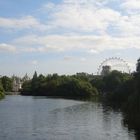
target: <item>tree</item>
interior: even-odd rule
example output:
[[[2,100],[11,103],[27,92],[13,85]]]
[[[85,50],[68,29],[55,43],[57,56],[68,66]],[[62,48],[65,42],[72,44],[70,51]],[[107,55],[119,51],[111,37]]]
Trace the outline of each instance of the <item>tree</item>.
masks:
[[[4,91],[0,80],[0,99],[4,97]]]
[[[22,85],[21,94],[24,95],[30,95],[31,93],[31,81],[29,80],[27,81],[25,81]]]
[[[101,76],[94,76],[90,82],[92,85],[93,86],[97,88],[98,90],[98,91],[102,92],[103,90],[104,85],[105,83],[103,81],[103,77]]]
[[[130,79],[132,77],[128,74],[119,72],[120,71],[113,70],[115,71],[113,71],[107,75],[103,77],[104,87],[102,88],[106,91],[108,91],[112,92],[116,90],[118,88],[126,81]]]
[[[136,68],[136,72],[140,73],[140,57],[137,61]]]
[[[37,72],[35,70],[32,80],[36,80],[37,78]]]
[[[31,90],[33,94],[36,94],[38,87],[38,78],[36,70],[35,72],[32,79],[31,84]]]
[[[8,92],[8,91],[12,91],[13,86],[13,82],[12,79],[6,76],[3,76],[1,79],[2,87],[3,85],[4,90]]]

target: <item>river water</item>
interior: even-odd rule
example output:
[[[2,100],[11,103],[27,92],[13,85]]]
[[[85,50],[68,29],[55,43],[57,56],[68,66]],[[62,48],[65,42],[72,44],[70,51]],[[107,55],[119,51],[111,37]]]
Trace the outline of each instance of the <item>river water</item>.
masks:
[[[135,135],[133,131],[128,131],[127,127],[123,126],[123,118],[122,113],[118,111],[113,111],[110,107],[105,107],[100,103],[96,102],[80,101],[64,99],[54,99],[42,97],[23,96],[17,95],[11,96],[6,96],[6,98],[0,101],[0,140],[136,140]]]

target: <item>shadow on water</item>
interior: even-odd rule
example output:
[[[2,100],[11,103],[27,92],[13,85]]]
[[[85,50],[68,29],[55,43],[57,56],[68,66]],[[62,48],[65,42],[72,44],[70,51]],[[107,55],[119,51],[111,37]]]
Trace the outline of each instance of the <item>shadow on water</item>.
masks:
[[[128,129],[128,131],[134,131],[136,138],[136,140],[140,140],[140,114],[136,114],[130,113],[132,114],[124,113],[123,114],[123,125],[127,127]]]
[[[59,99],[72,100],[78,101],[91,102],[99,102],[99,97],[88,98],[76,97],[72,97],[58,96],[33,96],[34,99]]]
[[[122,124],[126,129],[127,127],[127,129],[130,134],[133,133],[135,136],[136,140],[140,140],[140,115],[139,113],[135,114],[137,113],[133,113],[133,111],[130,113],[127,112],[127,113],[123,110],[122,110],[120,106],[112,103],[111,104],[109,103],[103,102],[102,105],[104,116],[108,117],[107,116],[109,115],[110,111],[110,110],[114,110],[112,111],[118,113],[116,112],[120,112],[122,115]],[[104,119],[107,120],[107,118]]]
[[[128,114],[121,110],[119,105],[113,104],[105,103],[101,101],[97,98],[88,99],[78,98],[71,97],[67,98],[63,97],[47,97],[45,98],[52,99],[61,99],[70,100],[81,101],[84,103],[76,105],[63,108],[60,109],[58,108],[50,112],[52,114],[63,113],[61,114],[65,113],[65,116],[67,112],[70,116],[70,114],[73,114],[73,112],[78,112],[79,110],[83,113],[84,112],[90,113],[88,112],[93,112],[92,108],[93,109],[95,109],[95,102],[97,103],[96,105],[98,106],[97,108],[102,110],[103,122],[104,129],[108,130],[109,132],[112,128],[111,123],[111,118],[115,117],[115,114],[119,116],[122,118],[121,123],[124,128],[128,130],[129,135],[135,135],[135,139],[138,140],[140,140],[140,115]],[[114,119],[114,123],[118,123],[119,118],[115,118],[117,119]],[[36,99],[42,99],[45,97],[33,97]],[[69,118],[68,115],[67,117]],[[90,105],[90,109],[89,107]]]
[[[98,109],[100,105],[101,109],[102,107],[103,117],[104,124],[106,128],[107,129],[111,129],[111,126],[108,125],[111,117],[114,117],[111,115],[113,114],[114,115],[115,113],[118,114],[120,113],[122,116],[122,125],[127,129],[130,134],[132,133],[135,134],[136,140],[140,140],[140,115],[131,113],[131,114],[126,113],[120,109],[121,107],[119,105],[107,103],[99,100],[99,98],[92,98],[88,99],[71,97],[68,98],[64,97],[50,97],[52,96],[47,97],[37,96],[38,97],[34,97],[34,99],[46,99],[44,98],[51,99],[60,99],[71,100],[80,101],[84,102],[82,104],[66,107],[67,108],[56,109],[50,112],[51,114],[54,113],[54,114],[60,112],[70,112],[70,115],[73,111],[76,112],[79,110],[81,110],[81,112],[85,112],[87,109],[89,112],[89,104],[90,102],[90,106],[93,110],[93,106],[96,104],[91,104],[96,102],[98,105]],[[112,114],[111,113],[112,112],[113,112]]]

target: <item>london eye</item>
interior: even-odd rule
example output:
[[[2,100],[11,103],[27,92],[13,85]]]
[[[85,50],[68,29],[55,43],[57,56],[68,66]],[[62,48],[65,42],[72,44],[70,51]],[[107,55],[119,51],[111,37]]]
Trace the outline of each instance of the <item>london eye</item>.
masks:
[[[112,57],[110,58],[105,59],[100,65],[99,65],[97,74],[100,75],[104,74],[103,73],[103,70],[106,69],[107,70],[108,69],[110,71],[116,70],[121,72],[124,73],[130,73],[130,68],[127,62],[124,60],[118,57]]]

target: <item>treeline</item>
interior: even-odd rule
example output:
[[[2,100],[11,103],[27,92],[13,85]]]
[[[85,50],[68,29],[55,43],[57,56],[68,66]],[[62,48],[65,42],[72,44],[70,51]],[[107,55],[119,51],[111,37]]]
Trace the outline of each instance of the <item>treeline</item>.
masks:
[[[0,79],[0,98],[3,98],[5,94],[3,93],[8,92],[12,91],[13,83],[13,82],[12,78],[10,78],[6,76],[2,76]]]
[[[38,76],[36,71],[33,76],[32,80],[27,81],[23,83],[21,94],[24,95],[42,96],[56,96],[71,97],[75,97],[84,98],[93,96],[98,95],[98,93],[95,87],[89,82],[89,78],[87,78],[86,74],[85,76],[81,75],[82,76],[77,75],[69,76],[62,75],[64,76],[60,76],[56,74],[50,75],[45,76],[41,75]]]
[[[44,96],[54,96],[77,97],[90,97],[93,95],[98,95],[98,97],[102,97],[108,102],[113,102],[117,104],[119,104],[124,101],[127,100],[127,97],[132,90],[130,90],[131,86],[128,84],[131,84],[133,77],[134,76],[126,73],[122,73],[118,71],[115,70],[104,76],[95,75],[91,75],[84,73],[77,73],[76,75],[68,76],[65,75],[61,76],[55,74],[44,76],[42,74],[38,76],[36,72],[34,74],[32,79],[27,81],[23,83],[22,88],[21,94],[23,95]]]
[[[132,77],[130,74],[120,72],[116,70],[114,70],[108,74],[104,76],[94,76],[91,81],[91,84],[95,86],[101,94],[102,95],[104,96],[109,94],[112,93],[116,92],[119,88],[120,90],[121,85],[122,87],[124,83],[133,78]]]

